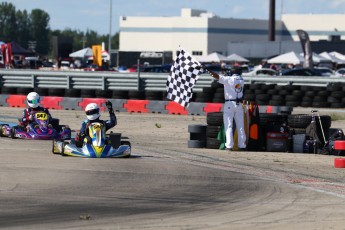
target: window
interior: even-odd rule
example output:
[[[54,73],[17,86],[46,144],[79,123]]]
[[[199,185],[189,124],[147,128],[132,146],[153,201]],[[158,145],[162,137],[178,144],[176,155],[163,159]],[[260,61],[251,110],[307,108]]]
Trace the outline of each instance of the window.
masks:
[[[202,51],[192,51],[192,55],[199,56],[203,55],[202,54]]]

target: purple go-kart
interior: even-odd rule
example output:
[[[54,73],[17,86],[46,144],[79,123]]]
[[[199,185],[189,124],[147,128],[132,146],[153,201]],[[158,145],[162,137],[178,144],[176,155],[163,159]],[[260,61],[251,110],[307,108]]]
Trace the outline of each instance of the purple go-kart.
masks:
[[[53,124],[49,124],[49,115],[44,112],[37,112],[33,114],[35,120],[26,127],[10,124],[0,124],[0,136],[5,137],[10,137],[14,139],[17,138],[23,139],[46,140],[53,140],[51,139],[66,140],[71,139],[71,129],[67,126],[63,125],[59,125],[59,119],[53,119]]]

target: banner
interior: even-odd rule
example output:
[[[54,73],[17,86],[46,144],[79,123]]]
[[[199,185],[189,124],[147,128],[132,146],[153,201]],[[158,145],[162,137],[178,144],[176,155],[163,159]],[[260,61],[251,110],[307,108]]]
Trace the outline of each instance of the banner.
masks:
[[[313,69],[314,63],[313,63],[311,46],[308,33],[306,31],[300,30],[298,30],[296,31],[299,37],[302,47],[304,54],[304,62],[303,66],[306,68],[310,68]]]
[[[5,64],[6,68],[10,67],[12,64],[12,48],[11,43],[6,43],[8,44],[2,44],[1,47],[1,53],[2,51],[4,66]]]
[[[102,46],[100,45],[94,45],[92,46],[93,58],[93,63],[97,65],[98,66],[102,66]]]

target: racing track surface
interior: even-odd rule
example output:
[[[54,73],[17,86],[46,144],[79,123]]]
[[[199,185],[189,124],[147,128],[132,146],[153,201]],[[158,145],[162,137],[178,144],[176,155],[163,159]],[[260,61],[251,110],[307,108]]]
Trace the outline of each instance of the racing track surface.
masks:
[[[203,229],[343,229],[345,213],[343,171],[335,170],[329,163],[334,159],[329,156],[306,156],[306,154],[270,153],[228,153],[219,150],[187,148],[187,125],[204,123],[205,117],[150,114],[130,114],[122,113],[117,115],[119,124],[114,130],[130,138],[133,147],[131,159],[89,159],[66,157],[51,154],[51,141],[31,141],[6,138],[0,138],[0,229]],[[72,129],[78,129],[83,113],[78,111],[51,111],[53,116],[60,118],[60,123],[69,124]],[[2,120],[10,120],[21,113],[21,109],[1,108],[0,112]],[[162,128],[157,128],[156,124],[160,124]],[[101,118],[108,118],[105,113]]]

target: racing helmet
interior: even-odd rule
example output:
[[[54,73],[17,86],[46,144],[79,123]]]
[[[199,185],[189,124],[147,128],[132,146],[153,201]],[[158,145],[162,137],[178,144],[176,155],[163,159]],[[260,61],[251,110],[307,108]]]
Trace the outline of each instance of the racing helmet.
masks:
[[[100,110],[97,104],[95,103],[91,103],[87,105],[85,109],[85,112],[87,116],[88,121],[89,120],[94,120],[100,117]]]
[[[35,92],[30,92],[27,96],[27,103],[30,108],[37,108],[40,104],[40,98],[39,94],[38,94]]]

